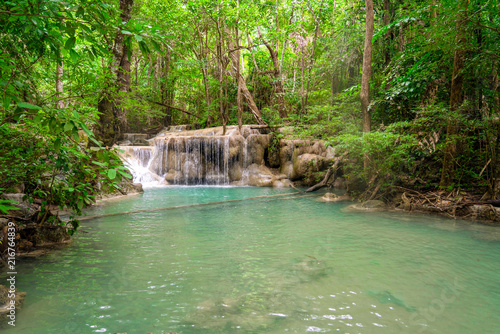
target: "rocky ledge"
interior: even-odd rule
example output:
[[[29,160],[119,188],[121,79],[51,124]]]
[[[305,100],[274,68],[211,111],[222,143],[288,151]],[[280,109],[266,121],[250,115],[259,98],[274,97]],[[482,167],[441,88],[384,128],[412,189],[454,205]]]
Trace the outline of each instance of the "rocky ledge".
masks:
[[[198,130],[187,130],[183,128],[165,129],[152,138],[145,140],[134,139],[133,146],[123,145],[119,147],[125,152],[121,156],[129,165],[134,175],[134,182],[153,182],[159,184],[195,185],[199,184],[214,185],[239,185],[289,187],[294,183],[299,186],[307,186],[317,183],[336,158],[334,149],[326,145],[323,141],[309,140],[284,140],[279,128],[273,131],[269,128],[255,125],[245,125],[240,128],[236,126],[227,126],[226,131],[221,127]],[[145,142],[149,145],[135,146]]]

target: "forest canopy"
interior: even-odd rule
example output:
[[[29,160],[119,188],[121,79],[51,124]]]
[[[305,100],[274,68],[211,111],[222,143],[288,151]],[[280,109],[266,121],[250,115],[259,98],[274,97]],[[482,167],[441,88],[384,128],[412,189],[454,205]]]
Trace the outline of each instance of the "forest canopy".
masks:
[[[467,189],[496,197],[500,167],[499,71],[500,61],[500,2],[496,0],[304,0],[242,1],[202,0],[133,0],[105,1],[13,0],[0,3],[0,65],[2,110],[0,114],[0,188],[7,189],[24,182],[32,192],[53,198],[52,188],[61,173],[71,177],[61,178],[59,193],[66,194],[58,201],[80,209],[98,184],[92,181],[97,174],[112,184],[126,174],[116,156],[108,150],[127,132],[156,133],[165,126],[187,123],[202,127],[236,124],[265,124],[286,129],[297,136],[324,140],[350,156],[344,172],[373,191],[399,185],[428,189]],[[367,40],[370,45],[370,75],[362,80]],[[371,122],[363,127],[362,98],[366,98],[365,115]],[[373,24],[373,37],[366,39],[369,25]]]

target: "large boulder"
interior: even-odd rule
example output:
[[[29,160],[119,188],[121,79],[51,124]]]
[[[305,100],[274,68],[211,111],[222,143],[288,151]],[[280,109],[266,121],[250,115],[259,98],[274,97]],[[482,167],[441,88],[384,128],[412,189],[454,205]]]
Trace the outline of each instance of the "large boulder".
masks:
[[[322,156],[314,154],[303,154],[298,156],[293,163],[293,170],[291,178],[292,180],[306,178],[310,178],[312,173],[321,171],[325,170],[328,166],[330,161]]]
[[[229,167],[228,174],[229,172],[229,180],[232,182],[241,180],[243,172],[243,170],[240,164],[231,164]]]
[[[264,157],[270,141],[270,135],[260,135],[250,134],[247,139],[247,164],[254,164],[264,165],[265,163]]]
[[[229,158],[232,160],[241,160],[244,143],[245,139],[240,135],[229,136]]]
[[[256,164],[251,164],[247,169],[247,184],[251,186],[258,186],[263,187],[268,186],[268,187],[273,185],[273,181],[275,181],[275,178],[271,170],[265,166]]]

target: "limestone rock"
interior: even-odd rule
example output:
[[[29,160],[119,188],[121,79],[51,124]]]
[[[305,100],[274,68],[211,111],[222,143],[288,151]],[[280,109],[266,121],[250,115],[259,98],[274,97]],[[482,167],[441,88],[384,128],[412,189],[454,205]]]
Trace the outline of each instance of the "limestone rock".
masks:
[[[359,204],[355,204],[351,205],[346,208],[344,208],[348,211],[366,211],[373,212],[382,211],[386,209],[386,205],[383,201],[377,200],[369,200],[367,201]]]
[[[133,143],[129,140],[121,140],[123,141],[119,141],[118,140],[117,145],[122,146],[131,146],[132,144]]]
[[[9,320],[8,315],[15,311],[8,308],[11,304],[11,300],[13,301],[15,306],[15,310],[19,310],[26,296],[26,292],[19,292],[16,288],[14,295],[15,295],[13,299],[9,298],[10,291],[8,286],[0,285],[0,321],[4,321]]]
[[[132,186],[133,190],[139,193],[143,193],[144,192],[143,187],[141,183],[132,183]]]
[[[293,183],[288,179],[282,179],[280,180],[276,180],[272,182],[272,186],[276,188],[287,188],[292,187]]]
[[[348,195],[344,195],[340,196],[333,193],[326,193],[321,197],[317,199],[318,201],[323,202],[334,202],[345,201],[350,200],[350,197]]]
[[[37,204],[30,203],[26,200],[22,201],[25,194],[21,193],[5,193],[1,195],[5,200],[17,201],[17,203],[9,203],[10,206],[16,207],[20,210],[10,210],[10,214],[21,217],[28,218],[32,217],[38,210]]]
[[[344,179],[342,178],[336,178],[333,184],[333,188],[342,189],[346,189],[346,183]]]
[[[247,141],[247,155],[248,163],[251,164],[255,163],[261,165],[265,164],[264,156],[267,148],[268,148],[270,139],[269,140],[269,135],[257,135],[253,134],[248,136]]]
[[[275,178],[271,170],[265,166],[256,164],[251,164],[247,169],[248,176],[247,177],[247,181],[248,185],[253,186],[257,186],[261,187],[268,186],[272,186]]]
[[[308,177],[311,173],[320,171],[326,169],[328,166],[328,160],[322,156],[311,154],[306,153],[299,156],[297,158],[293,163],[292,180],[302,178]]]
[[[229,173],[229,178],[231,182],[238,181],[242,179],[243,170],[240,164],[235,164],[231,165],[228,171]]]

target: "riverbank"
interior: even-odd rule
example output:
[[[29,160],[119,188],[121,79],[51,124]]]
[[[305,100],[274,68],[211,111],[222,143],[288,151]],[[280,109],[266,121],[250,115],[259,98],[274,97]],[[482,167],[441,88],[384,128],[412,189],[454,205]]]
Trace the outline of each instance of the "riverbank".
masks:
[[[398,193],[387,201],[375,200],[360,201],[349,206],[349,210],[356,211],[376,212],[377,211],[397,211],[409,214],[413,213],[417,213],[443,216],[452,219],[457,219],[468,220],[484,224],[496,226],[500,226],[500,208],[496,201],[482,201],[480,196],[462,193],[439,191],[441,192],[430,192],[421,193],[415,190],[407,189],[403,189],[406,191]],[[334,202],[350,200],[349,195],[339,196],[332,193],[327,193],[317,200],[324,202]]]

